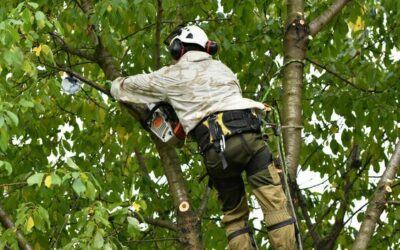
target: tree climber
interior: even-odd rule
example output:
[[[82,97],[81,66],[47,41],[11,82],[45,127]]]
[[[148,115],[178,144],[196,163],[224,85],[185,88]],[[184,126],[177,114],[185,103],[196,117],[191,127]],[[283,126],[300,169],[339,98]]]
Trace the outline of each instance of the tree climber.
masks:
[[[265,114],[265,106],[261,103],[242,97],[241,89],[238,80],[233,72],[220,61],[212,59],[212,55],[216,54],[218,48],[216,43],[208,40],[206,33],[200,28],[196,26],[178,26],[168,37],[164,42],[168,47],[175,63],[148,74],[138,74],[133,76],[116,78],[112,84],[111,93],[117,100],[128,103],[153,103],[165,101],[172,105],[186,133],[193,137],[198,144],[203,157],[209,177],[218,194],[224,216],[222,220],[229,243],[229,249],[253,249],[254,243],[250,235],[251,231],[247,225],[249,213],[244,184],[241,173],[246,172],[248,182],[262,209],[267,227],[270,242],[274,249],[295,249],[295,242],[294,221],[288,213],[286,207],[286,198],[281,185],[280,178],[274,165],[271,153],[261,136],[259,115]]]

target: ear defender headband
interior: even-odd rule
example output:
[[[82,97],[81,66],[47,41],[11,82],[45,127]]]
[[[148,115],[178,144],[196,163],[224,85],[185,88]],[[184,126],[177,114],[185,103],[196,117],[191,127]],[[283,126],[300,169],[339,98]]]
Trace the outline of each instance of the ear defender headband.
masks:
[[[171,55],[175,60],[179,60],[181,56],[183,56],[184,53],[188,51],[189,49],[186,51],[183,43],[180,39],[179,37],[182,33],[182,29],[186,26],[180,25],[164,40],[164,44],[168,46],[168,49]],[[211,55],[215,55],[218,51],[218,44],[214,41],[207,41],[204,47],[204,51]],[[204,46],[199,45],[202,47]]]

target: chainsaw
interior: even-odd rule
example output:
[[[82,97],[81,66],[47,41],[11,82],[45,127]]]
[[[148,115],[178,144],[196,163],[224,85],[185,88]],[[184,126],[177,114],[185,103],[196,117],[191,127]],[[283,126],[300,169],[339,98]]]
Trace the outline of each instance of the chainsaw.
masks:
[[[146,123],[150,130],[162,141],[175,147],[182,147],[185,141],[186,135],[173,107],[169,103],[165,102],[160,102],[158,103],[147,104],[150,111],[148,118],[146,119]]]

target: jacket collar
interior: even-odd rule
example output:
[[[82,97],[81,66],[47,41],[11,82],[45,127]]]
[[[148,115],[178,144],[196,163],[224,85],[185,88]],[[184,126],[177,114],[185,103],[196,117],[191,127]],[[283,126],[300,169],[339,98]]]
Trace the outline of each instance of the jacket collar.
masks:
[[[212,56],[205,52],[199,51],[188,51],[181,57],[178,63],[181,62],[187,61],[192,62],[207,60],[212,58]]]

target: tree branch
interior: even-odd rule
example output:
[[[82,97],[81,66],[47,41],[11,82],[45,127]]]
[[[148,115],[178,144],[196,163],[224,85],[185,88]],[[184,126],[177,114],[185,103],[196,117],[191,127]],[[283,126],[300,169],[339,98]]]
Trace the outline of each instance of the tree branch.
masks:
[[[132,240],[126,241],[123,243],[151,243],[159,241],[172,241],[172,240],[176,241],[180,241],[180,238],[177,238],[170,237],[166,238],[156,238],[145,240],[147,239],[141,240]]]
[[[48,64],[42,63],[44,65],[48,67],[62,71],[68,74],[68,75],[76,77],[76,78],[94,88],[105,94],[110,97],[112,97],[110,91],[106,89],[102,86],[101,85],[90,80],[86,78],[65,66],[59,63],[55,63],[58,65],[56,66]]]
[[[337,15],[350,0],[336,0],[332,5],[319,16],[312,21],[309,25],[309,34],[314,37],[323,27]]]
[[[393,205],[400,205],[400,201],[388,201],[388,204]]]
[[[315,230],[316,228],[312,222],[309,214],[306,201],[298,185],[297,181],[292,185],[294,185],[294,189],[299,202],[298,204],[299,204],[304,220],[305,219],[308,230],[309,228],[309,233],[312,237],[314,246],[316,247],[320,244],[321,240],[319,233]]]
[[[400,164],[400,140],[396,145],[392,156],[379,182],[375,191],[370,200],[369,204],[365,213],[365,217],[360,227],[360,229],[352,248],[357,250],[362,249],[367,249],[369,241],[373,234],[377,221],[387,205],[388,197],[392,191],[390,187],[395,177]]]
[[[11,219],[4,209],[3,209],[1,205],[0,206],[0,221],[2,225],[8,229],[14,229],[15,227],[15,226]],[[20,248],[20,249],[27,250],[32,250],[32,248],[20,231],[21,230],[16,230],[16,235]]]
[[[363,167],[361,169],[360,150],[359,145],[355,144],[352,148],[349,157],[347,161],[347,166],[350,170],[346,173],[344,182],[343,191],[344,195],[343,199],[340,199],[340,205],[336,212],[335,221],[328,235],[324,239],[321,243],[319,249],[333,249],[335,245],[336,241],[340,234],[345,224],[344,221],[347,209],[348,209],[351,203],[351,199],[350,195],[355,182],[358,179],[369,164],[370,160],[369,157],[366,161]],[[349,174],[351,171],[356,172],[356,176],[352,179],[352,175]]]
[[[231,17],[226,17],[228,18],[207,19],[199,19],[186,21],[183,23],[193,23],[210,22],[229,21],[231,20]],[[152,23],[150,24],[149,24],[121,38],[119,41],[123,41],[126,40],[140,32],[157,25],[157,23]],[[176,22],[173,20],[164,20],[159,22],[161,22],[161,24],[173,24]]]
[[[134,148],[134,152],[138,162],[143,176],[146,180],[150,181],[151,179],[149,175],[147,167],[143,156],[140,151],[136,148]]]
[[[201,202],[196,212],[198,218],[200,219],[206,210],[207,203],[211,192],[211,188],[207,186],[207,188],[203,195]]]
[[[88,60],[94,62],[96,61],[94,54],[90,54],[85,52],[85,51],[77,49],[71,47],[63,40],[61,36],[53,32],[48,33],[51,35],[56,43],[56,44],[60,45],[61,49],[62,50],[66,52]]]
[[[152,225],[165,228],[172,230],[176,232],[178,231],[178,227],[173,223],[172,222],[158,219],[146,218],[144,218],[145,222]]]
[[[155,68],[158,69],[160,68],[160,55],[161,41],[162,15],[163,13],[162,0],[157,0],[157,8],[156,25],[155,44]]]
[[[362,88],[358,86],[352,82],[346,79],[339,74],[328,68],[326,66],[319,63],[309,58],[305,58],[305,60],[309,62],[318,67],[323,69],[329,73],[347,84],[354,88],[363,92],[370,93],[381,93],[384,91],[380,90],[370,90]]]
[[[160,219],[155,219],[148,217],[143,217],[138,213],[134,211],[130,210],[129,210],[132,214],[134,216],[141,222],[144,222],[148,224],[160,227],[169,229],[177,232],[179,230],[176,224],[170,221],[168,221]]]
[[[2,187],[15,186],[19,185],[23,186],[27,185],[27,182],[18,182],[14,183],[10,183],[0,184],[0,188]]]

